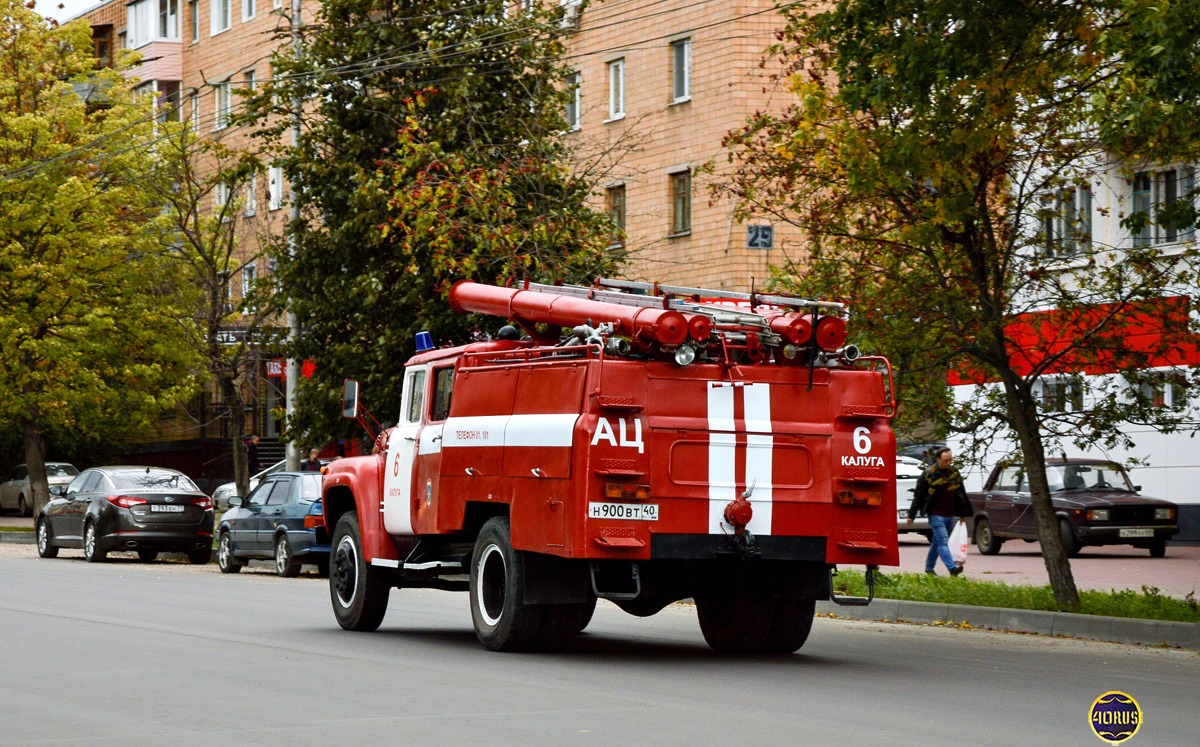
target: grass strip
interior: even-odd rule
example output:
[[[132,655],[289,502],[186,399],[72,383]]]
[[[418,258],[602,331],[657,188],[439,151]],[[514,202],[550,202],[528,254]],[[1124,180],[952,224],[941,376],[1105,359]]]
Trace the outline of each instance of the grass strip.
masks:
[[[0,532],[31,532],[34,530],[29,527],[5,526],[0,526]]]
[[[882,599],[901,600],[1047,611],[1064,611],[1094,615],[1195,623],[1200,622],[1200,607],[1192,591],[1182,600],[1160,594],[1159,587],[1143,586],[1140,593],[1133,590],[1080,590],[1080,609],[1068,610],[1057,607],[1050,586],[1029,586],[911,573],[876,574],[875,596]],[[859,571],[840,571],[836,576],[835,591],[854,596],[866,596],[865,575]]]

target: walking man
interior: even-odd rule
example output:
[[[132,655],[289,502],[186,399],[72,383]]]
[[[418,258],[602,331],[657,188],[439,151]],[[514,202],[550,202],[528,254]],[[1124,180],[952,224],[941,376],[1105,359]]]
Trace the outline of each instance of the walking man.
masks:
[[[952,451],[945,446],[935,450],[936,463],[925,471],[918,479],[912,502],[907,515],[907,523],[911,525],[917,515],[927,515],[932,533],[931,545],[926,560],[926,573],[935,574],[936,560],[940,557],[952,576],[961,575],[964,567],[955,563],[948,544],[949,535],[957,521],[965,522],[973,513],[960,473],[952,464]]]
[[[257,434],[252,434],[249,438],[246,444],[247,451],[248,471],[250,476],[257,474],[260,470],[260,464],[258,451],[259,437]]]

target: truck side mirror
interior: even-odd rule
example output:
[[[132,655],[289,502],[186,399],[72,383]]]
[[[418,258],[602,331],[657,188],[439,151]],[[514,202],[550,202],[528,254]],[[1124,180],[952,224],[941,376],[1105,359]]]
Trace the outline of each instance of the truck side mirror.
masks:
[[[358,381],[351,379],[347,379],[344,383],[343,408],[343,417],[352,419],[357,417],[358,404],[357,400],[358,394]]]

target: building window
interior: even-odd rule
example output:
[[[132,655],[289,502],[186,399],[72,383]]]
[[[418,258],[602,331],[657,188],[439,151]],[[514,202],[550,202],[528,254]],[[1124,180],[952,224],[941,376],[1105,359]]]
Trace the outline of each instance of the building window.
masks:
[[[670,235],[674,236],[685,235],[691,232],[691,170],[670,174],[671,216]]]
[[[210,11],[211,16],[210,21],[210,36],[218,34],[228,30],[231,24],[231,4],[232,0],[212,0]]]
[[[567,76],[565,83],[569,97],[565,117],[568,129],[575,130],[581,128],[581,73],[575,72]]]
[[[1092,229],[1092,193],[1089,185],[1078,185],[1061,189],[1044,197],[1043,218],[1042,225],[1044,237],[1044,253],[1051,257],[1068,256],[1090,249]]]
[[[256,75],[255,71],[251,70],[244,73],[244,86],[246,91],[252,93],[256,90]]]
[[[268,207],[270,211],[280,210],[283,203],[283,178],[282,167],[273,165],[268,168]]]
[[[246,299],[250,297],[256,277],[256,267],[254,263],[249,263],[242,268],[242,298]],[[244,302],[244,307],[246,311],[255,311],[254,306]]]
[[[118,33],[118,49],[125,49],[129,48],[128,38],[126,30]]]
[[[198,42],[200,37],[200,30],[199,15],[198,0],[189,0],[188,4],[190,21],[191,35],[191,41],[194,43]]]
[[[608,63],[609,101],[609,120],[623,118],[625,114],[625,60],[622,58]]]
[[[227,127],[230,113],[231,99],[230,85],[228,82],[214,84],[215,116],[214,130],[219,130]]]
[[[244,214],[249,217],[256,215],[257,201],[256,178],[252,176],[246,186],[246,200]]]
[[[1082,385],[1071,377],[1058,377],[1041,379],[1041,392],[1040,396],[1043,412],[1080,412],[1083,408]]]
[[[199,134],[200,128],[200,94],[194,90],[190,95],[190,117],[191,127],[194,134]]]
[[[1132,234],[1134,246],[1147,246],[1193,240],[1195,236],[1195,227],[1189,220],[1173,214],[1173,208],[1178,208],[1177,203],[1183,199],[1192,199],[1195,186],[1194,168],[1188,167],[1167,169],[1159,172],[1142,172],[1134,175],[1132,208],[1134,212],[1146,216],[1143,225]]]
[[[180,36],[179,15],[179,0],[158,0],[159,29],[159,37],[168,40],[178,40]]]
[[[106,66],[111,64],[110,53],[110,43],[108,39],[96,39],[94,42],[94,54],[100,64]]]
[[[256,0],[242,0],[242,19],[244,22],[252,19],[255,17],[256,9]]]
[[[672,88],[673,92],[673,102],[678,103],[690,100],[691,94],[690,85],[692,60],[690,39],[677,40],[671,44],[672,56],[673,80]]]
[[[127,7],[127,30],[129,42],[132,48],[138,48],[150,42],[155,36],[155,28],[152,18],[152,0],[142,0]]]
[[[213,199],[214,213],[221,213],[228,203],[229,197],[229,186],[223,182],[219,182],[214,185],[213,194]]]
[[[277,10],[282,8],[282,0],[273,0],[272,5],[273,9]]]
[[[168,121],[175,122],[181,121],[181,94],[180,83],[176,81],[159,81],[157,85],[159,114],[159,121],[164,122]]]
[[[606,189],[606,207],[607,213],[612,223],[612,230],[611,243],[615,245],[623,244],[626,225],[626,189],[624,184]]]
[[[1138,386],[1139,392],[1149,405],[1156,408],[1163,407],[1182,408],[1188,404],[1187,394],[1188,390],[1187,376],[1176,372],[1146,372],[1141,374]]]

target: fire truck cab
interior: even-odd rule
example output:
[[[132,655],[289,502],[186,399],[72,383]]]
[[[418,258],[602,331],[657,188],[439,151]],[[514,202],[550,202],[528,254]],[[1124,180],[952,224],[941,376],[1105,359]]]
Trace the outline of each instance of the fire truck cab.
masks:
[[[524,338],[510,326],[493,340],[421,352],[406,364],[398,424],[379,435],[372,455],[339,460],[328,466],[323,488],[325,520],[332,537],[330,591],[335,617],[346,630],[374,630],[382,623],[392,588],[423,587],[468,591],[475,633],[492,650],[560,649],[585,628],[600,597],[637,616],[648,616],[681,599],[694,598],[704,638],[718,651],[791,653],[803,645],[811,628],[816,600],[831,598],[831,573],[838,564],[898,565],[890,370],[882,359],[862,359],[847,345],[839,305],[781,296],[750,296],[599,280],[595,287],[525,285],[520,290],[460,282],[450,293],[456,309],[505,316],[526,330]],[[357,383],[347,382],[345,415],[362,418]]]

